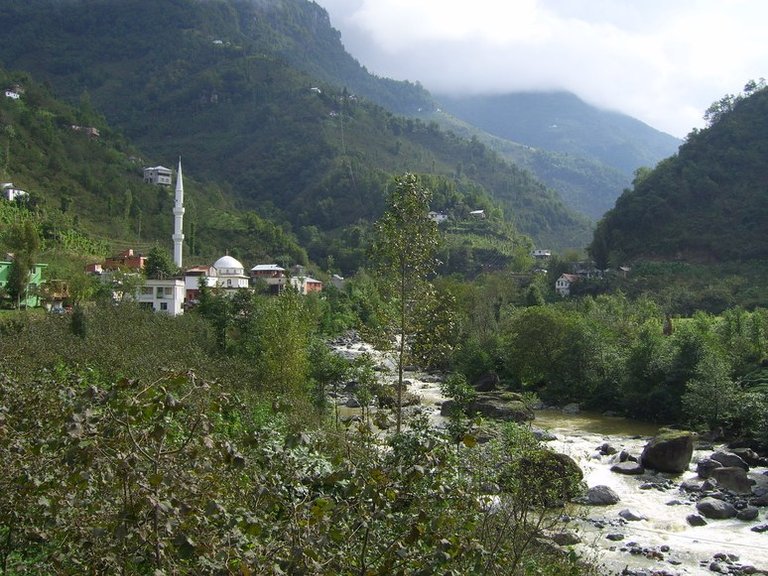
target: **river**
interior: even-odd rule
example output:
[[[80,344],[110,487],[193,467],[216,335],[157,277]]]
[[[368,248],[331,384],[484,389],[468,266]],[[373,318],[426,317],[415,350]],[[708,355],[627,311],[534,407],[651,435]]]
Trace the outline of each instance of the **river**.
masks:
[[[575,547],[585,558],[602,566],[601,574],[619,574],[626,568],[628,574],[695,576],[714,574],[713,568],[732,574],[748,574],[755,570],[768,571],[768,532],[758,533],[750,529],[768,523],[768,509],[761,507],[758,519],[751,522],[736,520],[708,520],[705,526],[694,527],[688,524],[686,516],[696,513],[695,502],[679,488],[682,481],[696,477],[695,463],[713,450],[695,450],[689,471],[676,476],[651,472],[638,476],[628,476],[611,472],[609,467],[617,461],[617,455],[601,457],[597,448],[605,443],[639,457],[648,439],[657,433],[658,426],[619,418],[587,413],[567,414],[559,410],[542,410],[537,412],[533,426],[550,431],[557,438],[546,443],[550,448],[573,458],[582,469],[587,486],[606,485],[613,489],[621,499],[618,504],[607,506],[585,506],[573,511],[569,529],[575,529],[583,542]],[[439,407],[444,400],[437,380],[414,373],[408,373],[408,389],[421,397],[420,409],[438,426],[441,422]],[[354,344],[343,347],[344,356],[350,357],[373,352],[369,346]],[[625,521],[618,513],[627,509],[646,518],[638,521]],[[768,486],[766,469],[753,469],[750,474]]]
[[[688,524],[685,517],[696,512],[694,502],[678,487],[683,480],[696,477],[695,461],[709,454],[712,450],[695,450],[690,470],[678,476],[648,472],[640,476],[628,476],[610,472],[610,466],[617,461],[617,455],[601,456],[597,448],[605,443],[639,457],[647,440],[657,432],[657,426],[623,419],[585,413],[571,414],[547,410],[536,412],[535,425],[550,431],[557,439],[548,443],[551,448],[574,458],[583,471],[588,486],[608,485],[620,496],[621,501],[615,505],[585,508],[587,520],[577,521],[583,542],[579,549],[588,556],[592,555],[610,571],[617,571],[624,567],[676,574],[712,574],[711,566],[716,554],[731,555],[731,564],[719,562],[720,566],[735,571],[746,566],[768,571],[768,533],[759,534],[750,529],[766,522],[766,509],[762,508],[758,519],[751,522],[736,520],[708,520],[707,526],[693,527]],[[647,518],[640,521],[627,522],[619,516],[619,512],[626,509]],[[615,541],[607,539],[608,534],[623,535],[623,540]],[[755,469],[752,474],[761,475],[764,469]],[[659,487],[647,488],[650,483]],[[667,481],[667,487],[660,487]]]

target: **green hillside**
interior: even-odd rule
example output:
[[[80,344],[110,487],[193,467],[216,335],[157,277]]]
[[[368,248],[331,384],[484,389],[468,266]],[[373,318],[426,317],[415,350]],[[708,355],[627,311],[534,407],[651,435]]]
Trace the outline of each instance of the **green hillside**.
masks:
[[[635,169],[642,167],[653,167],[661,160],[675,153],[680,143],[678,139],[654,129],[631,117],[591,106],[572,94],[564,92],[533,92],[496,95],[460,96],[441,95],[437,97],[445,111],[441,116],[454,116],[499,138],[493,146],[508,158],[530,170],[542,181],[559,192],[569,207],[598,220],[611,207],[623,189],[629,186]],[[515,147],[504,141],[522,144]]]
[[[729,102],[713,120],[708,128],[691,133],[677,155],[662,162],[653,171],[638,174],[632,189],[624,192],[614,207],[598,225],[591,248],[594,258],[603,266],[640,258],[708,262],[768,260],[768,238],[765,233],[768,222],[768,166],[765,161],[768,154],[768,90],[762,87]]]
[[[138,149],[109,127],[104,118],[87,109],[72,107],[53,98],[49,91],[24,73],[8,73],[0,68],[0,84],[19,91],[20,98],[0,97],[0,173],[2,180],[28,192],[30,201],[20,203],[0,202],[0,240],[4,239],[11,223],[28,217],[35,222],[44,240],[44,251],[59,252],[68,257],[100,258],[112,251],[130,247],[146,252],[155,244],[170,247],[172,220],[173,190],[143,183],[143,166],[159,164],[156,158],[142,156]],[[251,211],[238,210],[219,187],[201,184],[187,174],[185,186],[187,213],[188,253],[192,260],[207,261],[229,249],[254,259],[285,254],[295,261],[306,261],[306,254],[293,236]]]
[[[486,204],[538,242],[554,247],[583,246],[588,236],[587,221],[566,208],[558,197],[524,170],[507,164],[479,142],[466,141],[417,120],[400,118],[362,97],[365,83],[395,110],[421,103],[425,93],[417,86],[372,78],[344,52],[322,9],[301,0],[279,2],[106,0],[9,0],[0,9],[0,24],[15,40],[0,47],[0,57],[8,68],[27,70],[50,85],[56,95],[98,111],[116,129],[158,163],[170,164],[183,153],[188,174],[223,193],[225,200],[240,209],[256,211],[318,248],[309,256],[322,259],[322,246],[332,244],[347,228],[375,218],[381,213],[384,189],[392,174],[408,171],[436,175],[456,194],[439,207],[463,213]],[[303,60],[302,70],[290,63]],[[329,80],[325,83],[305,70]]]

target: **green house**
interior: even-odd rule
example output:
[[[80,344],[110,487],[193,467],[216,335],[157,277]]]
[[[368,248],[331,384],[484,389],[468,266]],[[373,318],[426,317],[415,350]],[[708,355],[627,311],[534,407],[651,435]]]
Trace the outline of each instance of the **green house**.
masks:
[[[41,303],[41,299],[39,295],[39,289],[43,282],[43,270],[47,268],[47,264],[37,263],[31,273],[28,282],[27,297],[21,301],[20,305],[26,307],[38,307]],[[13,263],[10,261],[0,261],[0,289],[4,290],[8,282],[11,269]]]

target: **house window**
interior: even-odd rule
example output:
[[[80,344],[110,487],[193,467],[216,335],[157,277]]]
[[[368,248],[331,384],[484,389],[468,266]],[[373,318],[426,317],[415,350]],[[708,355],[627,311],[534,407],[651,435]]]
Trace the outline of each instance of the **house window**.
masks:
[[[163,288],[160,286],[158,286],[157,289],[157,294],[154,296],[157,298],[162,298],[163,296]]]
[[[166,311],[168,310],[168,306],[167,302],[161,302],[160,305],[160,310],[162,311]]]
[[[165,287],[164,290],[164,294],[169,297],[173,295],[173,289],[170,287]]]

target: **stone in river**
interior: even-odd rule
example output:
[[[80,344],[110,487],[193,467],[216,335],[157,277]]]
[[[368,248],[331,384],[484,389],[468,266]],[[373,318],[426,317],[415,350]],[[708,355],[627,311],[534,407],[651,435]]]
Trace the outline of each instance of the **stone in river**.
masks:
[[[717,451],[710,456],[710,459],[719,462],[726,467],[738,467],[744,469],[745,471],[749,470],[749,467],[745,461],[739,456],[731,452]]]
[[[611,467],[611,471],[621,474],[628,475],[639,475],[644,473],[645,471],[644,467],[640,464],[636,462],[625,461],[616,464]]]
[[[711,471],[711,477],[717,481],[719,487],[740,494],[751,494],[752,485],[753,481],[748,477],[746,472],[743,468],[732,466],[727,467],[717,468]]]
[[[735,517],[737,515],[737,511],[734,506],[727,502],[710,497],[706,497],[699,501],[696,506],[697,509],[704,517],[712,519],[726,519]]]
[[[587,504],[594,505],[610,505],[615,504],[620,501],[620,498],[616,492],[608,486],[602,485],[598,485],[588,489],[587,496]]]
[[[759,510],[755,507],[751,506],[748,506],[742,510],[738,510],[737,517],[738,519],[744,521],[751,521],[757,519],[759,514]]]
[[[626,520],[631,521],[638,521],[644,520],[648,519],[644,516],[633,512],[629,509],[625,509],[620,511],[618,515]]]
[[[679,431],[667,431],[651,439],[643,450],[640,460],[645,467],[662,472],[681,473],[687,469],[693,453],[693,442],[694,436],[691,432]]]
[[[706,520],[701,516],[697,514],[691,514],[686,517],[686,519],[689,525],[694,526],[703,526],[707,524]]]

